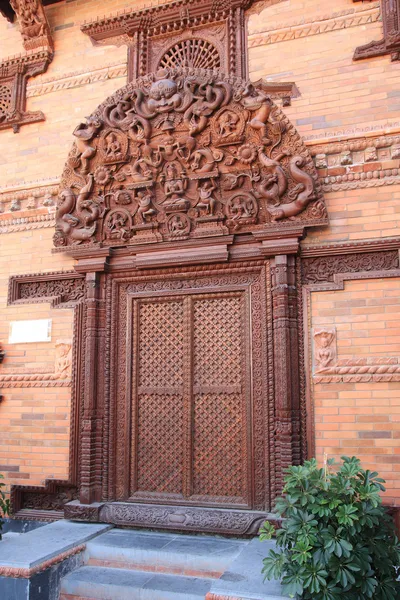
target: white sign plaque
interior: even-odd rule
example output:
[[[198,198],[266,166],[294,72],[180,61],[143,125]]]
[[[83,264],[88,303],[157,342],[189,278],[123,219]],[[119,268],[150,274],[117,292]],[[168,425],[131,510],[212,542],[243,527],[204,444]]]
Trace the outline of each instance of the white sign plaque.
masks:
[[[51,335],[52,319],[39,319],[37,320],[31,320],[15,321],[10,323],[9,343],[20,343],[43,342],[47,342],[51,341]]]

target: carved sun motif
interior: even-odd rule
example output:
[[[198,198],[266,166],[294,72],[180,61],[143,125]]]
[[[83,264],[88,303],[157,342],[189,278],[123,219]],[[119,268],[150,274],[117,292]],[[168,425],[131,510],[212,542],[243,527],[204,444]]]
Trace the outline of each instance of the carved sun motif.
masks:
[[[182,67],[201,68],[212,69],[220,67],[220,57],[216,48],[209,42],[203,39],[188,39],[175,44],[167,51],[160,61],[159,67],[163,68],[168,67]]]

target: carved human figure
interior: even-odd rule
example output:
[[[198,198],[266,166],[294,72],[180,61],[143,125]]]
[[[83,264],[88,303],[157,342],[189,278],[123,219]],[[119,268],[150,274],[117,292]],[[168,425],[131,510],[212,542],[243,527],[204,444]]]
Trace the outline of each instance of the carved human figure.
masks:
[[[95,117],[88,117],[85,122],[81,122],[74,130],[73,134],[76,138],[76,145],[78,152],[78,158],[80,158],[81,164],[81,170],[83,174],[87,174],[89,171],[89,161],[96,154],[96,149],[92,142],[93,139],[102,125],[101,120]]]
[[[151,192],[147,191],[142,191],[144,192],[139,192],[137,196],[139,203],[138,209],[137,213],[143,224],[151,217],[157,213],[157,212],[153,205],[153,198]]]
[[[165,168],[165,174],[166,178],[164,186],[164,190],[166,198],[169,199],[179,198],[185,191],[186,187],[185,182],[182,176],[178,172],[177,166],[173,162],[167,164]]]
[[[190,227],[190,222],[186,215],[182,214],[174,214],[168,222],[168,226],[169,230],[172,235],[180,235],[184,234],[189,233]]]
[[[216,207],[217,201],[214,197],[213,192],[218,188],[214,180],[210,179],[208,180],[204,180],[202,184],[198,186],[199,197],[200,199],[196,206],[200,210],[204,209],[207,215],[214,215]]]
[[[269,120],[273,105],[271,98],[266,93],[261,90],[257,90],[257,95],[251,95],[254,90],[253,86],[249,86],[243,96],[242,103],[244,107],[251,111],[257,111],[253,118],[249,121],[249,125],[254,129],[260,132],[262,142],[269,145],[270,141],[267,132],[267,124]]]
[[[71,365],[71,342],[59,341],[56,344],[55,374],[61,379],[65,379],[69,377],[70,373],[69,373]]]
[[[327,367],[332,363],[335,362],[336,356],[336,348],[335,344],[336,338],[336,329],[322,329],[314,331],[314,340],[315,344],[314,353],[315,363],[317,370],[320,370]]]
[[[116,160],[121,154],[122,150],[121,145],[115,133],[111,132],[105,139],[105,146],[104,151],[107,157],[107,158],[111,159],[115,158]]]
[[[218,131],[221,137],[222,138],[226,138],[235,133],[239,120],[239,116],[234,112],[229,110],[225,110],[220,116],[218,120]]]
[[[114,239],[118,239],[125,240],[129,239],[130,235],[129,219],[127,214],[121,211],[116,210],[111,212],[106,222],[106,227],[107,237]]]

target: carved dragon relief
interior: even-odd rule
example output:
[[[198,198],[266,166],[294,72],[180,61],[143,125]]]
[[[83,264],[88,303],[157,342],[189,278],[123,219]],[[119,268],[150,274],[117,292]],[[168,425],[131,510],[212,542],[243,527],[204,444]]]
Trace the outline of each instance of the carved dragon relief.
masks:
[[[93,115],[75,128],[74,135],[76,139],[64,170],[56,217],[55,246],[64,248],[78,244],[124,245],[163,240],[170,241],[235,233],[263,232],[327,224],[327,215],[315,166],[297,131],[259,84],[255,85],[231,76],[227,77],[218,72],[187,68],[183,69],[164,69],[131,82],[103,103]]]

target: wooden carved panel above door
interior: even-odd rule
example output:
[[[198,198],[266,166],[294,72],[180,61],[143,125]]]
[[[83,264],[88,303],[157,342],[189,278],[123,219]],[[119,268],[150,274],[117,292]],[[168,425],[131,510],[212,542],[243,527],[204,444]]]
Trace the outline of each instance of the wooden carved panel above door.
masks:
[[[166,68],[132,82],[108,99],[86,122],[77,126],[74,132],[76,140],[64,170],[56,219],[55,246],[66,250],[79,246],[89,249],[104,246],[129,246],[155,242],[183,242],[189,239],[212,239],[218,236],[249,234],[273,238],[280,232],[290,235],[292,231],[327,223],[327,214],[315,166],[302,140],[288,119],[272,101],[262,84],[255,84],[213,71],[187,68],[175,69]],[[186,52],[197,52],[194,46]]]

